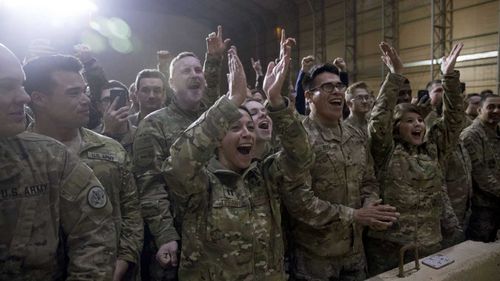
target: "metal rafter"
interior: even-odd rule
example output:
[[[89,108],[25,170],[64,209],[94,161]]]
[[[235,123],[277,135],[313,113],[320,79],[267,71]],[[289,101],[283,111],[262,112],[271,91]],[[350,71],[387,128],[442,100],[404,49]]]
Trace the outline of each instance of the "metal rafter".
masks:
[[[440,68],[436,65],[438,60],[445,55],[450,52],[452,44],[452,26],[453,20],[452,16],[453,8],[453,0],[430,0],[431,8],[431,59],[433,63],[431,63],[430,68],[431,80],[436,79],[440,76]]]
[[[326,37],[325,14],[325,0],[314,0],[314,10],[315,18],[314,16],[315,23],[314,21],[315,29],[315,47],[314,54],[317,61],[322,63],[326,62]]]
[[[356,63],[356,39],[357,35],[356,16],[357,5],[356,0],[344,0],[344,21],[345,25],[344,32],[345,52],[344,56],[349,69],[349,75],[351,81],[356,81],[357,70]]]
[[[499,94],[500,96],[500,3],[499,1],[498,14],[498,31],[497,29],[498,34],[497,49],[498,47],[497,60],[497,94]]]
[[[398,51],[399,35],[399,8],[397,0],[382,0],[382,9],[381,13],[382,19],[382,40],[388,43],[392,46]],[[382,64],[381,73],[383,80],[386,74],[386,68],[384,64]]]

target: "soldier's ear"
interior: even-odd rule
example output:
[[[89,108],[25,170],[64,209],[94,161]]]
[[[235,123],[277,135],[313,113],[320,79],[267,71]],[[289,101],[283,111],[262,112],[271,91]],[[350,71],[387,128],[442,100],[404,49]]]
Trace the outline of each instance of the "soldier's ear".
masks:
[[[311,101],[312,101],[313,92],[308,90],[306,91],[305,91],[304,95],[306,100]]]
[[[47,102],[47,95],[42,93],[38,91],[35,91],[30,94],[31,99],[31,105],[37,107],[44,107]]]

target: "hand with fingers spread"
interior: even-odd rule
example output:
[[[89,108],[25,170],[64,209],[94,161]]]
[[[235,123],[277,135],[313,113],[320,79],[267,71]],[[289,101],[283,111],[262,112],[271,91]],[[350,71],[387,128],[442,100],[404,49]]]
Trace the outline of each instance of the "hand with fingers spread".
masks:
[[[347,65],[344,59],[340,57],[338,57],[334,59],[333,64],[338,68],[340,72],[347,72]]]
[[[251,63],[254,70],[257,76],[263,76],[262,67],[260,61],[261,60],[254,60],[254,58],[251,58]]]
[[[219,25],[217,28],[217,33],[214,32],[210,33],[206,39],[207,51],[208,54],[213,55],[222,56],[229,45],[230,41],[230,39],[223,39],[222,32],[222,26]]]
[[[382,54],[381,58],[384,63],[389,69],[393,74],[400,74],[401,76],[404,67],[402,62],[396,50],[386,42],[381,42],[379,45],[380,51],[381,49]]]
[[[442,57],[441,62],[441,71],[443,75],[453,74],[455,66],[458,57],[464,45],[463,43],[459,43],[454,45],[449,55],[447,56]]]
[[[391,226],[395,222],[397,221],[400,214],[396,212],[396,208],[389,205],[385,205],[379,204],[383,201],[380,199],[376,201],[368,204],[362,208],[354,210],[354,221],[359,224],[363,225],[368,226],[375,230],[384,230]]]
[[[229,92],[229,98],[236,106],[240,106],[243,103],[247,96],[247,82],[246,77],[243,66],[237,54],[236,46],[232,46],[228,51],[228,64],[229,72],[228,76]]]
[[[117,102],[118,104],[119,97],[116,97],[111,104],[103,114],[103,134],[110,136],[114,136],[124,134],[128,131],[128,124],[129,106],[126,106],[116,109]]]
[[[156,254],[156,259],[160,265],[160,266],[164,268],[168,266],[177,267],[178,265],[178,245],[177,241],[171,241],[161,246],[158,250]]]
[[[301,63],[301,71],[304,72],[309,72],[310,69],[314,66],[315,62],[315,57],[311,55],[308,56],[304,57],[303,56]]]
[[[263,89],[266,94],[270,104],[273,107],[278,107],[284,103],[284,101],[281,95],[281,90],[285,83],[286,77],[288,71],[291,58],[291,46],[286,46],[283,50],[283,55],[277,64],[270,62],[267,68],[266,74],[263,85]]]
[[[296,42],[295,38],[290,38],[292,37],[286,38],[285,31],[285,29],[282,29],[281,33],[280,46],[280,51],[279,60],[281,60],[285,54],[287,49],[293,47],[296,43]]]

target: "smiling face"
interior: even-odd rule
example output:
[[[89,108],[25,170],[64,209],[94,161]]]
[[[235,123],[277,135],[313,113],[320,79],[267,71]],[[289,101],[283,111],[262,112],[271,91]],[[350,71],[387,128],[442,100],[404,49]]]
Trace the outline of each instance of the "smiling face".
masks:
[[[339,76],[330,72],[323,72],[315,77],[312,86],[312,90],[306,92],[306,97],[309,102],[312,114],[318,118],[323,123],[331,123],[338,122],[342,117],[342,110],[343,110],[345,86],[341,90],[341,81]],[[335,85],[332,90],[331,85]]]
[[[255,125],[255,129],[257,140],[270,141],[272,136],[272,119],[268,116],[266,108],[260,102],[256,101],[248,101],[244,104],[250,113]]]
[[[255,144],[256,136],[254,127],[254,123],[248,112],[242,109],[238,109],[242,115],[239,120],[233,123],[222,140],[221,145],[218,149],[218,158],[221,164],[228,169],[238,173],[249,167],[253,158],[253,149]]]
[[[479,113],[478,118],[487,124],[493,126],[493,127],[500,122],[500,97],[496,96],[492,96],[485,99],[479,109]]]
[[[20,64],[15,57],[10,51],[0,44],[0,137],[6,137],[13,136],[22,132],[25,128],[25,123],[26,119],[24,109],[24,105],[28,103],[31,100],[23,88],[24,74]]]
[[[402,117],[399,124],[399,135],[402,140],[407,142],[413,145],[418,145],[422,144],[424,139],[425,133],[425,125],[424,120],[420,114],[413,112],[405,112]]]

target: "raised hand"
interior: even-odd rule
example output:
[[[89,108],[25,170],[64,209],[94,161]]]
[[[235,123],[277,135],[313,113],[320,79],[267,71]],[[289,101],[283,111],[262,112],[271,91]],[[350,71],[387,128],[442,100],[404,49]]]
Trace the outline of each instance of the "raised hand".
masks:
[[[178,245],[177,241],[172,241],[162,245],[158,250],[156,254],[156,259],[160,265],[160,266],[164,268],[170,265],[170,266],[177,267],[178,263],[177,250],[178,252]]]
[[[251,58],[251,63],[254,70],[258,76],[262,76],[263,75],[262,71],[262,67],[260,61],[261,60],[254,60],[254,58]]]
[[[246,77],[243,66],[237,54],[236,46],[232,46],[228,51],[228,64],[229,72],[228,76],[229,92],[229,98],[236,106],[240,106],[243,103],[247,96],[247,82]]]
[[[344,59],[340,57],[338,57],[334,59],[333,64],[338,68],[340,72],[347,72],[347,65]]]
[[[302,72],[309,72],[309,71],[315,63],[315,57],[311,55],[302,58],[301,64],[301,68]]]
[[[463,43],[458,43],[453,46],[453,47],[449,55],[447,56],[442,57],[441,62],[441,71],[443,75],[445,75],[453,73],[456,62],[459,55],[464,45]]]
[[[282,29],[281,33],[280,48],[280,52],[279,59],[281,60],[285,54],[287,48],[290,48],[290,50],[292,46],[296,44],[296,42],[295,38],[286,38],[285,31],[285,29]]]
[[[158,51],[157,52],[157,58],[158,64],[169,64],[173,57],[173,56],[169,51],[165,50],[160,50]]]
[[[230,42],[230,39],[223,39],[222,32],[222,26],[219,25],[217,28],[217,33],[214,32],[210,33],[206,39],[207,51],[208,54],[222,56],[227,48]]]
[[[381,58],[384,63],[389,69],[391,73],[398,74],[402,74],[403,68],[403,64],[396,50],[386,42],[381,42],[379,45],[380,51],[381,49],[382,54]]]
[[[267,68],[266,75],[264,79],[263,85],[263,89],[266,94],[270,104],[273,107],[277,107],[283,104],[283,99],[281,96],[281,91],[284,84],[289,67],[290,62],[291,58],[291,45],[284,44],[283,55],[277,64],[270,62]],[[295,42],[295,40],[292,41]]]

